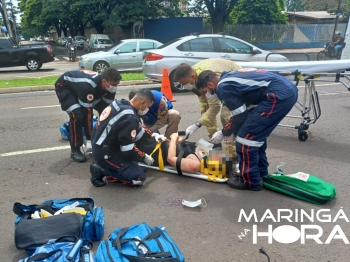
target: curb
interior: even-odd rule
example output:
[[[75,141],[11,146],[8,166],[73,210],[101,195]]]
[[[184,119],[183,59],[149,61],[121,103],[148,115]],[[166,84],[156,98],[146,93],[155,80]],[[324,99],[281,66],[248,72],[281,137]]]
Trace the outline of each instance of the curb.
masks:
[[[27,92],[46,91],[50,91],[55,89],[53,85],[48,85],[44,86],[32,86],[22,87],[4,88],[0,88],[0,94],[20,93]],[[159,84],[154,82],[146,80],[137,80],[133,81],[123,81],[117,86],[119,87],[126,86],[130,87],[130,90],[133,86],[144,85],[152,85],[156,86]]]

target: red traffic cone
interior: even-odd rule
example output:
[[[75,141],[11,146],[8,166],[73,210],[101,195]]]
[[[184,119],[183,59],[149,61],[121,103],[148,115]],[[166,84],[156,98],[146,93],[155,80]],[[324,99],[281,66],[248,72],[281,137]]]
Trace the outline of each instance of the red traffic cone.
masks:
[[[166,68],[163,69],[162,83],[161,87],[161,91],[169,101],[174,102],[176,102],[176,98],[175,100],[172,95],[172,91],[170,83],[170,80],[168,74],[168,69]]]

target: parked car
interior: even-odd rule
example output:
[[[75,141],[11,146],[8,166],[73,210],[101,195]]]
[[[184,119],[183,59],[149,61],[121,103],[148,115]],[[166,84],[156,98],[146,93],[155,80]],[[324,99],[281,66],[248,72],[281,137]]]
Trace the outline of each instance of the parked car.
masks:
[[[65,46],[68,39],[68,37],[59,37],[58,42],[57,43],[62,46]]]
[[[142,71],[143,51],[156,48],[163,44],[155,40],[147,39],[127,39],[125,40],[121,40],[121,42],[107,51],[101,51],[83,55],[80,59],[79,64],[79,68],[101,72],[108,67],[113,67],[121,71]]]
[[[17,45],[13,42],[11,38],[5,37],[0,37],[0,67],[26,66],[28,70],[33,71],[39,70],[42,66],[43,63],[54,61],[54,55],[52,49],[50,45],[41,44],[29,45]]]
[[[45,37],[45,42],[51,44],[51,43],[55,43],[55,40],[51,37]]]
[[[113,42],[110,40],[108,35],[104,34],[91,34],[86,48],[87,50],[87,52],[94,52],[103,50],[107,50],[111,47],[113,46]],[[85,50],[85,45],[84,48]]]
[[[266,56],[270,53],[240,39],[222,34],[198,34],[179,38],[169,42],[153,50],[148,50],[144,52],[143,71],[144,75],[150,80],[157,82],[162,81],[163,69],[167,68],[169,72],[170,81],[172,89],[179,92],[183,91],[179,83],[174,82],[174,72],[178,65],[182,63],[186,63],[193,65],[204,59],[211,58],[222,58],[231,60],[236,62],[243,61],[265,61]],[[278,61],[283,62],[288,61],[288,59],[281,55],[274,54],[268,56],[268,61]]]
[[[84,49],[85,41],[86,43],[86,38],[83,36],[75,36],[74,35],[73,40],[76,44],[77,49],[79,49],[83,50]]]

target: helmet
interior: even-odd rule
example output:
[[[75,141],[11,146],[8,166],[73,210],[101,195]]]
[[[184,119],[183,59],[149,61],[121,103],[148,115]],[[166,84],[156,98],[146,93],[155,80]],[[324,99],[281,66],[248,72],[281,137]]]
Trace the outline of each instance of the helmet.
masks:
[[[337,36],[339,34],[340,36],[341,32],[342,31],[337,31],[336,34]]]
[[[69,36],[68,39],[71,40],[72,38],[73,37]]]
[[[223,148],[219,150],[214,149],[210,150],[208,155],[202,159],[201,164],[201,173],[218,177],[222,178],[227,177],[232,168],[232,162],[233,160],[230,153],[230,148]]]

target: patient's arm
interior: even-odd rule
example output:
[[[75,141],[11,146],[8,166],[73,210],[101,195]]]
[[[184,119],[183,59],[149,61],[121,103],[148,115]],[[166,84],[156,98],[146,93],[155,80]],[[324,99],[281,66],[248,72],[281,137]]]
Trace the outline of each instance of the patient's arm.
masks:
[[[182,172],[189,173],[193,174],[194,173],[198,172],[200,169],[200,162],[196,159],[186,158],[182,158],[180,168]],[[174,167],[176,167],[177,156],[176,155],[176,146],[178,139],[178,138],[177,134],[173,134],[172,136],[171,134],[171,141],[168,148],[168,156],[167,160],[170,165]]]

